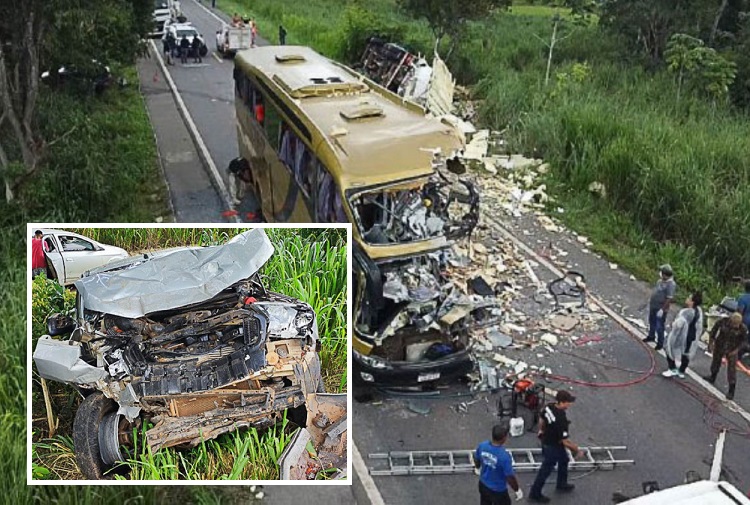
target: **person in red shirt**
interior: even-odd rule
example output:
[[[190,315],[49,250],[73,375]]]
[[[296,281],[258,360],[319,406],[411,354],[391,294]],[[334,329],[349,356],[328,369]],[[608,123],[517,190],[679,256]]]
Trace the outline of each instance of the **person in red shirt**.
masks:
[[[37,230],[34,237],[32,240],[32,278],[34,278],[38,275],[46,272],[46,257],[44,253],[44,248],[42,239],[43,235],[41,231]]]

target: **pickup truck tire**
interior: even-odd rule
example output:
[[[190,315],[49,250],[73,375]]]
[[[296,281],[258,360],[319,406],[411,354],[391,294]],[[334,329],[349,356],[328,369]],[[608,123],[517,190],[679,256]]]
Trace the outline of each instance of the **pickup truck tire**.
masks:
[[[104,474],[110,469],[103,462],[100,451],[99,438],[99,431],[102,421],[106,414],[117,410],[117,403],[104,396],[102,392],[97,391],[90,394],[84,399],[76,413],[73,425],[73,438],[77,462],[81,472],[86,479],[93,480],[99,480],[114,479],[114,474]]]

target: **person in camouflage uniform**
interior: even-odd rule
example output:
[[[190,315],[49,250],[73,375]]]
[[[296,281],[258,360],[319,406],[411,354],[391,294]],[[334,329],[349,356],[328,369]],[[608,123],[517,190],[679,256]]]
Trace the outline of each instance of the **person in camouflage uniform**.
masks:
[[[729,317],[721,320],[712,327],[709,336],[709,349],[712,353],[712,362],[709,376],[703,378],[713,384],[721,367],[722,358],[727,357],[727,377],[729,388],[726,397],[728,401],[734,398],[736,383],[736,370],[738,355],[745,346],[748,338],[748,331],[743,323],[742,314],[734,313]]]

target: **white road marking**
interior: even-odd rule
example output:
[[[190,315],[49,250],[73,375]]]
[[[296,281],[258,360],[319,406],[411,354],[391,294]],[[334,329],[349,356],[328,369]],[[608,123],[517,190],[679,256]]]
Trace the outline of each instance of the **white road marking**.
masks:
[[[710,480],[714,482],[719,482],[721,471],[726,433],[726,430],[722,430],[719,435],[717,440],[715,452],[710,471],[709,481]]]
[[[528,255],[556,275],[561,277],[565,274],[548,260],[539,255],[525,243],[516,237],[501,224],[499,220],[488,216],[491,221],[497,226],[498,231]],[[722,401],[724,406],[729,410],[738,414],[750,423],[750,413],[745,410],[734,401],[726,401],[724,393],[706,381],[692,369],[688,368],[685,373],[697,383],[706,390]],[[637,338],[642,338],[646,336],[641,330],[626,320],[602,301],[587,291],[587,298],[593,301],[618,323]],[[665,357],[666,355],[663,350],[658,353]]]
[[[209,176],[211,177],[216,187],[223,202],[225,209],[233,209],[232,201],[225,184],[208,149],[199,132],[185,104],[169,71],[164,62],[161,54],[157,49],[152,38],[150,43],[176,102],[182,113],[188,128],[191,132],[200,151],[208,167]],[[240,220],[236,214],[232,219],[239,224]]]
[[[360,479],[371,505],[385,505],[385,502],[377,487],[368,471],[364,461],[355,443],[352,440],[353,468]]]
[[[223,59],[221,58],[220,57],[216,52],[212,52],[213,57],[220,63],[223,63]]]
[[[201,3],[194,0],[194,3],[200,7],[210,15],[223,24],[227,22],[224,20],[216,14],[210,9]]]

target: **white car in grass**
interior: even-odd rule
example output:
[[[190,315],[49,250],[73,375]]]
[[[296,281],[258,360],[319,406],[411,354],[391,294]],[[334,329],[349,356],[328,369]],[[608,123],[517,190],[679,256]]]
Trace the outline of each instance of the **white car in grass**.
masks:
[[[67,231],[54,229],[41,229],[43,236],[43,246],[47,262],[47,278],[57,279],[60,284],[67,285],[72,284],[79,279],[87,271],[104,266],[128,257],[128,252],[121,248],[100,243],[82,235]]]

